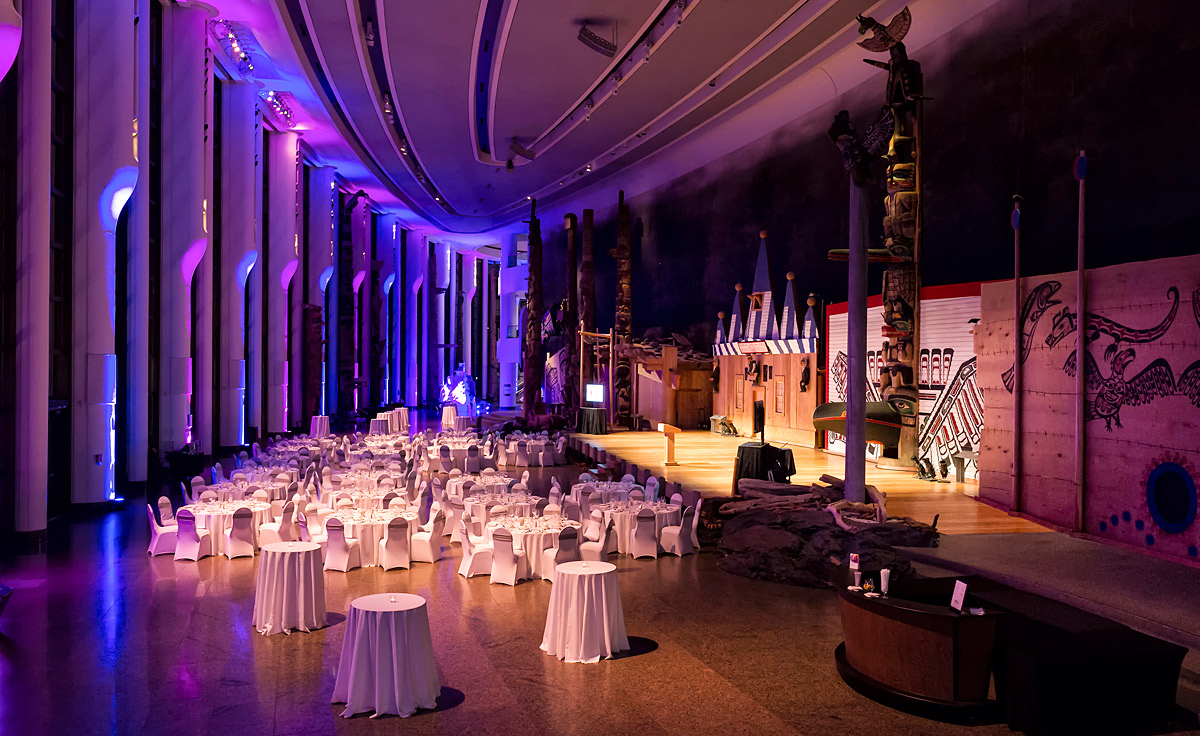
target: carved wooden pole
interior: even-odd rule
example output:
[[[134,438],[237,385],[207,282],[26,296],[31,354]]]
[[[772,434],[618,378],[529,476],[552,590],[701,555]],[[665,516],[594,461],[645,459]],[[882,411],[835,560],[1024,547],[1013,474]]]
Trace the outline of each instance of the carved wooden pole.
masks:
[[[595,332],[595,293],[594,270],[594,242],[593,209],[583,209],[582,220],[581,244],[582,249],[578,280],[579,296],[579,321],[584,331]],[[585,383],[595,381],[595,368],[594,351],[584,350],[581,355],[581,381]]]
[[[529,224],[528,257],[528,282],[523,363],[524,391],[524,416],[528,422],[533,419],[541,402],[541,390],[544,371],[544,356],[542,346],[542,322],[543,318],[542,295],[542,243],[540,229],[540,222],[536,216],[536,200],[532,200]]]
[[[1086,366],[1086,314],[1085,223],[1085,183],[1087,164],[1085,151],[1081,149],[1074,165],[1074,173],[1078,183],[1077,262],[1076,284],[1077,292],[1076,312],[1078,316],[1078,324],[1076,333],[1075,412],[1075,466],[1076,500],[1075,531],[1083,531],[1085,527],[1086,447],[1086,371],[1080,367]]]
[[[569,426],[574,426],[574,418],[579,399],[576,393],[578,381],[579,360],[578,339],[578,262],[576,248],[577,220],[574,214],[566,214],[564,223],[567,239],[567,309],[563,319],[566,333],[566,359],[564,367],[563,393],[564,413]]]
[[[618,205],[618,232],[614,253],[617,263],[617,285],[614,342],[612,348],[615,352],[614,402],[616,421],[622,423],[628,422],[632,412],[631,394],[632,386],[632,370],[631,359],[623,350],[632,344],[632,252],[629,208],[624,199],[624,192],[620,190]]]

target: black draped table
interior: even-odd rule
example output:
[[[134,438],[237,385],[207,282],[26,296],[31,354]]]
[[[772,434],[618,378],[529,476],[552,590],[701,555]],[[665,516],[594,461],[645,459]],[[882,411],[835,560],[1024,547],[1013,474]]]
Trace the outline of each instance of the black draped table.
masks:
[[[754,441],[739,445],[733,480],[733,493],[737,493],[739,478],[751,478],[761,480],[772,480],[786,484],[795,472],[792,450]]]
[[[608,432],[606,408],[601,407],[581,407],[579,411],[577,426],[576,431],[583,434],[607,434]]]

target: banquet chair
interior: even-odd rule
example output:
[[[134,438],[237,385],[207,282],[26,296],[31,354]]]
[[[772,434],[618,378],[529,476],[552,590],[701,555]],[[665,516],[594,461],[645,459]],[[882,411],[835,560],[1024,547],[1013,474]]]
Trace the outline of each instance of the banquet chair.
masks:
[[[352,569],[361,567],[361,552],[359,539],[345,537],[344,525],[341,520],[336,518],[330,518],[326,523],[327,544],[324,570],[347,572]]]
[[[658,479],[651,475],[647,479],[644,485],[645,489],[645,498],[653,502],[657,500],[659,485]]]
[[[321,555],[323,560],[325,556],[328,539],[327,533],[321,530],[320,521],[310,525],[311,515],[306,514],[302,514],[297,517],[300,540],[304,542],[317,543],[321,548]],[[314,527],[319,531],[313,532]]]
[[[456,467],[450,470],[448,474],[450,478],[455,478],[459,477],[463,475],[463,471]]]
[[[670,505],[677,505],[683,508],[683,496],[679,493],[674,493],[670,498]]]
[[[159,514],[160,523],[164,526],[174,526],[174,514],[170,499],[166,496],[160,496],[157,503]]]
[[[240,482],[244,483],[248,483],[248,478],[245,473],[240,472],[236,472],[231,475],[230,481],[236,483]]]
[[[465,504],[460,498],[452,498],[449,502],[449,508],[448,519],[451,530],[451,544],[456,543],[462,544],[460,524],[465,511]]]
[[[409,521],[402,517],[395,517],[389,521],[383,537],[379,543],[379,556],[380,564],[385,571],[398,568],[409,569],[412,561],[410,547]]]
[[[434,563],[442,559],[442,532],[445,522],[445,516],[439,512],[433,518],[430,532],[419,531],[412,533],[411,547],[412,561]]]
[[[549,500],[544,498],[539,498],[535,503],[532,513],[534,517],[539,517],[544,515],[544,510],[549,506]]]
[[[601,532],[601,528],[603,524],[603,512],[597,509],[589,514],[587,522],[583,525],[583,536],[586,541],[593,542],[598,540]]]
[[[566,464],[566,454],[565,450],[566,442],[566,437],[560,437],[553,447],[552,458],[552,465],[562,465]]]
[[[196,476],[191,479],[189,486],[188,503],[196,503],[199,499],[199,494],[208,487],[203,477],[199,476]]]
[[[381,504],[384,509],[390,508],[390,504],[393,499],[399,498],[399,495],[393,491],[389,491],[382,498]]]
[[[458,574],[468,578],[479,574],[490,573],[492,569],[493,551],[493,545],[489,543],[480,541],[473,537],[465,528],[465,523],[460,521],[463,556],[458,570]]]
[[[585,472],[580,474],[578,479],[578,483],[586,483],[590,482],[594,480],[593,476],[589,473]]]
[[[403,496],[397,496],[389,501],[386,508],[390,510],[404,510],[408,508],[406,500]]]
[[[633,531],[630,540],[630,552],[635,559],[643,557],[651,557],[656,559],[658,555],[658,545],[656,529],[656,513],[653,509],[643,508],[637,514]]]
[[[490,522],[509,517],[509,506],[497,503],[485,507],[485,525]]]
[[[699,547],[698,534],[698,527],[700,519],[700,514],[703,503],[703,498],[701,497],[697,499],[694,511],[691,528],[691,539],[693,548],[698,551]]]
[[[254,442],[251,446],[252,450],[252,455],[256,460],[261,454],[261,449],[258,443]]]
[[[156,519],[152,507],[147,503],[147,509],[151,532],[151,540],[147,551],[150,556],[156,556],[162,554],[172,554],[176,551],[178,528],[175,524],[167,525],[160,524]]]
[[[594,491],[585,495],[586,504],[583,508],[585,514],[591,514],[594,507],[604,503],[603,494],[598,491]]]
[[[548,496],[549,503],[557,506],[561,506],[562,500],[562,494],[560,489],[553,485]]]
[[[496,444],[495,455],[495,464],[497,468],[508,467],[509,463],[509,457],[504,442],[502,440]]]
[[[556,565],[568,562],[580,560],[579,542],[578,544],[579,530],[575,527],[566,527],[559,531],[557,546],[543,550],[543,558],[549,574],[543,573],[543,579],[553,582]]]
[[[239,467],[244,467],[249,459],[249,454],[245,451],[241,451],[238,455]]]
[[[490,476],[495,475],[497,471],[496,468],[489,467],[483,469],[478,473],[481,475]]]
[[[512,533],[508,529],[500,528],[493,532],[491,572],[490,584],[500,583],[514,586],[520,581],[529,578],[529,561],[525,552],[514,548]]]
[[[580,553],[583,561],[593,562],[602,562],[611,552],[611,542],[613,538],[614,522],[611,518],[607,524],[601,524],[599,538],[595,541],[584,542],[580,546]]]
[[[527,487],[529,483],[530,475],[530,471],[526,470],[521,475],[520,483]]]
[[[580,505],[571,499],[566,499],[562,505],[562,515],[568,519],[582,524],[582,515]]]
[[[267,503],[269,502],[269,496],[266,490],[257,487],[253,487],[254,489],[249,496],[256,501]]]
[[[621,482],[624,483],[635,484],[637,479],[631,474],[627,473],[621,477]]]
[[[294,520],[294,502],[288,501],[282,510],[278,521],[261,524],[259,528],[259,538],[260,546],[276,542],[294,541],[295,537]]]
[[[212,555],[212,539],[210,533],[206,530],[198,530],[193,513],[188,509],[180,509],[176,516],[178,530],[175,547],[175,560],[190,560],[195,561]]]
[[[230,559],[245,556],[253,557],[255,553],[255,545],[253,523],[253,513],[250,508],[242,507],[234,511],[231,525],[225,531],[225,556]]]
[[[214,463],[211,469],[211,473],[214,485],[226,479],[225,478],[223,468],[219,461]]]
[[[691,529],[694,516],[694,509],[689,505],[683,512],[680,526],[667,526],[662,529],[661,535],[662,545],[664,552],[678,556],[695,553],[691,538]]]
[[[518,482],[512,485],[509,489],[509,493],[528,493],[528,487],[523,483]]]
[[[528,453],[528,447],[525,440],[518,440],[515,447],[516,452],[515,465],[518,467],[527,467],[530,465]]]
[[[464,463],[464,470],[468,473],[479,473],[481,470],[480,450],[478,445],[472,444],[467,447],[466,456]]]
[[[354,501],[350,498],[340,498],[335,505],[336,510],[350,509],[354,509]]]
[[[561,488],[561,485],[556,475],[552,475],[551,482],[551,486]]]
[[[446,445],[441,445],[438,450],[437,463],[434,468],[434,472],[441,473],[447,473],[454,468],[453,464],[450,447]]]
[[[645,501],[645,494],[640,490],[635,489],[629,493],[629,501]]]
[[[204,502],[212,502],[218,500],[218,495],[215,491],[211,490],[205,490],[200,493],[199,501]]]
[[[407,498],[410,504],[415,501],[417,489],[417,479],[419,471],[413,470],[407,475],[405,488]]]
[[[382,485],[386,483],[388,484],[395,485],[391,478],[387,473],[382,473],[376,477],[376,485]]]
[[[542,516],[548,518],[561,516],[561,507],[557,504],[551,503],[542,508]]]

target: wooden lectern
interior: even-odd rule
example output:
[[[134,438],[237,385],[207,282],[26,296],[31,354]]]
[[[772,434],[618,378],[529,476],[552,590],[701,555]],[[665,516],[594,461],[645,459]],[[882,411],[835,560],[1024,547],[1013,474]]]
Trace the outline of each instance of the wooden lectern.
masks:
[[[679,428],[665,423],[659,423],[657,429],[664,434],[666,444],[665,449],[666,455],[664,465],[669,466],[676,466],[680,464],[675,461],[675,436],[680,430]]]

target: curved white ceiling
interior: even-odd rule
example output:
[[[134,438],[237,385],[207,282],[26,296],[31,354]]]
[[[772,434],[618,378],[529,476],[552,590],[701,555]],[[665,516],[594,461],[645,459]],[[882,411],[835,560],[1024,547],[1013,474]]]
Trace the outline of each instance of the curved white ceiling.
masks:
[[[445,0],[399,3],[382,0],[276,0],[316,91],[330,109],[330,117],[385,185],[407,206],[444,230],[464,233],[489,231],[527,217],[528,195],[550,204],[582,186],[598,171],[607,177],[703,126],[855,24],[854,16],[875,4],[866,0],[583,0]],[[610,39],[615,21],[618,49],[615,59],[602,55],[577,40],[580,23],[586,19],[597,34]],[[509,152],[511,141],[534,148],[535,158],[528,161]],[[491,68],[485,79],[477,79],[480,54],[490,54]],[[512,172],[498,163],[513,157]],[[646,37],[654,42],[647,59]]]

